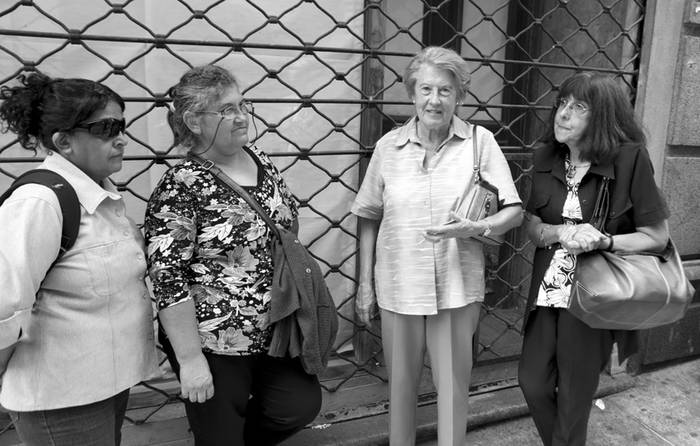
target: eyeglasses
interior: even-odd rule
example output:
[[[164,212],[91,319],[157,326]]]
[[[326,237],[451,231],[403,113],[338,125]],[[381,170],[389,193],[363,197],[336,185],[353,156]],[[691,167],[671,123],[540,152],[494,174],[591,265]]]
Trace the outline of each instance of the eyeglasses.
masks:
[[[570,101],[565,98],[560,98],[557,104],[557,110],[564,110],[568,107],[570,107],[573,113],[577,115],[583,115],[589,110],[587,105],[581,102],[577,102],[572,100]]]
[[[228,104],[224,105],[222,109],[218,111],[209,110],[197,111],[196,113],[210,114],[214,114],[218,115],[223,119],[232,119],[238,115],[242,115],[244,116],[248,114],[252,108],[252,104],[248,101],[243,100],[237,104]]]
[[[454,93],[455,89],[451,87],[446,87],[437,87],[438,96],[442,98],[446,98],[451,96]],[[426,85],[422,85],[419,89],[421,95],[425,96],[429,96],[433,94],[433,87]]]
[[[75,125],[72,130],[76,129],[85,130],[92,135],[104,140],[111,139],[124,132],[126,127],[126,123],[124,119],[107,118],[93,122]]]

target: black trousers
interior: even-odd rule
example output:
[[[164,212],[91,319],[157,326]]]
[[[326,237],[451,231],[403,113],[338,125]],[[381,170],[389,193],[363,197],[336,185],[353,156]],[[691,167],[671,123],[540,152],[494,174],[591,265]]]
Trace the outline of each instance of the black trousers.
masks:
[[[276,445],[295,433],[314,420],[321,408],[321,388],[316,376],[305,373],[298,359],[274,358],[264,354],[248,356],[230,356],[205,353],[213,377],[215,396],[203,403],[185,402],[186,413],[197,446],[269,446]],[[179,376],[179,367],[169,342],[161,341],[175,372]]]
[[[565,309],[539,307],[530,314],[525,333],[519,367],[519,383],[544,446],[582,446],[586,444],[587,428],[593,397],[598,386],[600,374],[609,360],[613,343],[612,331],[593,329],[574,317]]]

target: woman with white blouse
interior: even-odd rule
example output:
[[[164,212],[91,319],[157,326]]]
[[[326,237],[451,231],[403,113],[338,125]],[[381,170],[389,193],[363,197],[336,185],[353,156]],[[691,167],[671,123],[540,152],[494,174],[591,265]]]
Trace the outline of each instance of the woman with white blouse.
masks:
[[[365,325],[380,311],[383,347],[388,369],[390,392],[390,445],[415,445],[415,417],[418,387],[426,348],[430,357],[434,384],[438,392],[438,445],[463,446],[465,438],[468,408],[468,394],[472,363],[472,338],[477,326],[485,289],[483,244],[472,237],[486,233],[502,234],[521,223],[522,214],[521,203],[506,161],[492,133],[480,126],[476,132],[482,178],[499,188],[500,211],[485,219],[473,222],[450,212],[454,203],[473,183],[472,124],[459,119],[454,113],[468,91],[470,72],[465,61],[452,50],[430,46],[414,57],[408,65],[404,77],[407,92],[415,107],[415,116],[402,126],[389,132],[378,141],[351,211],[359,217],[360,245],[360,280],[356,300],[356,312]]]
[[[74,190],[79,204],[79,226],[74,245],[62,253],[62,229],[66,224],[57,192],[42,184],[24,184],[15,189],[0,208],[0,272],[3,288],[0,298],[0,404],[8,410],[23,444],[29,446],[101,446],[118,445],[130,387],[150,377],[156,367],[151,301],[145,284],[146,262],[143,236],[126,213],[124,201],[108,177],[120,170],[126,143],[123,99],[108,87],[86,79],[52,79],[39,73],[20,77],[21,84],[0,90],[0,120],[5,128],[16,134],[21,146],[29,151],[46,150],[48,155],[39,167],[60,175],[64,181],[50,186]]]

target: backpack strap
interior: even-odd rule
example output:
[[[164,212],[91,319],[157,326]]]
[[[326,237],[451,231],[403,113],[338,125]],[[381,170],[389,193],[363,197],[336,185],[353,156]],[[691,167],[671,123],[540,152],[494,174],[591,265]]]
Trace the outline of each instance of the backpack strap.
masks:
[[[19,187],[26,184],[39,184],[49,188],[57,195],[63,218],[62,234],[59,254],[54,263],[67,251],[74,245],[79,231],[80,221],[80,204],[76,193],[73,187],[59,174],[46,169],[34,169],[24,173],[17,178],[12,184],[0,197],[0,205]]]

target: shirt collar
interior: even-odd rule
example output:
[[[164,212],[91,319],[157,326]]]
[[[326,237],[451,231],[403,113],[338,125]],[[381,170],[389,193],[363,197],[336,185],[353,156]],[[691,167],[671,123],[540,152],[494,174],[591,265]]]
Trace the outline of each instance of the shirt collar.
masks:
[[[540,172],[551,172],[553,176],[565,183],[564,158],[564,153],[560,150],[558,150],[552,146],[541,149],[546,152],[540,155],[541,162],[536,170]],[[612,179],[615,179],[614,165],[612,161],[607,163],[597,164],[592,164],[589,169],[589,173]]]
[[[418,119],[414,116],[399,129],[396,138],[396,146],[400,148],[404,147],[409,142],[418,144],[420,142],[417,133],[417,125]],[[472,124],[467,123],[455,116],[451,122],[446,141],[450,141],[454,136],[464,140],[471,138],[471,132],[470,132]]]
[[[119,200],[123,199],[117,192],[116,188],[109,179],[104,180],[102,187],[96,183],[86,174],[76,166],[61,155],[50,151],[43,163],[42,167],[53,171],[63,176],[66,180],[74,189],[80,203],[89,214],[93,214],[101,203],[106,199]]]

